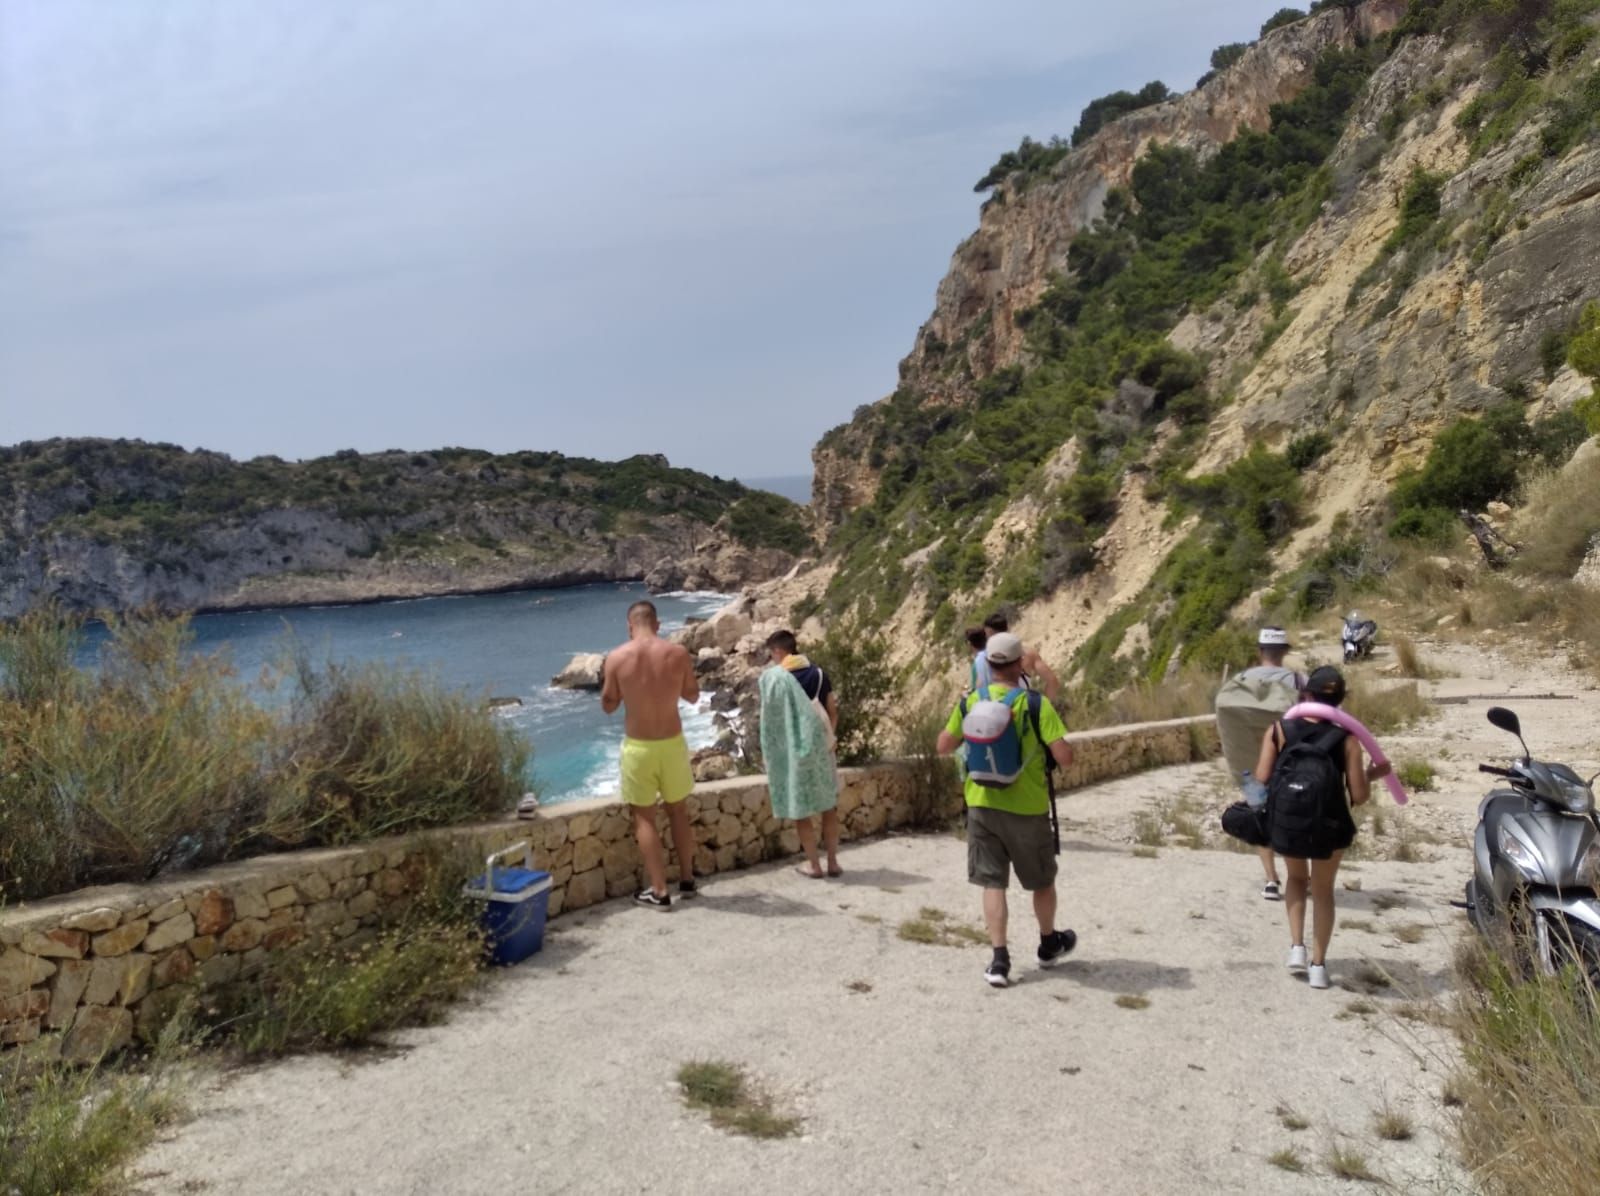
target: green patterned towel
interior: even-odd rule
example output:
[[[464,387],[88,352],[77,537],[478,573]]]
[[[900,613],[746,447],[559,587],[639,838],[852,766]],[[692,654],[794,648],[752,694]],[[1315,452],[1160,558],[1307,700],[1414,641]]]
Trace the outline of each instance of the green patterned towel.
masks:
[[[820,705],[808,697],[798,680],[786,669],[776,665],[765,670],[760,677],[761,712],[760,739],[775,817],[782,819],[803,819],[837,807],[837,785],[831,727]]]

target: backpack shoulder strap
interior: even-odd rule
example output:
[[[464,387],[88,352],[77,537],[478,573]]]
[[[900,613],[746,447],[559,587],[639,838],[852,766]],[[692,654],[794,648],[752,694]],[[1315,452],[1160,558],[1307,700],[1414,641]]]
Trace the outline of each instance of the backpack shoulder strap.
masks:
[[[1349,733],[1342,727],[1334,723],[1330,723],[1315,737],[1314,744],[1320,751],[1331,756],[1335,748],[1341,745]]]
[[[1030,722],[1035,734],[1041,745],[1045,746],[1042,734],[1042,694],[1038,691],[1030,689],[1026,691],[1027,695],[1027,708]]]

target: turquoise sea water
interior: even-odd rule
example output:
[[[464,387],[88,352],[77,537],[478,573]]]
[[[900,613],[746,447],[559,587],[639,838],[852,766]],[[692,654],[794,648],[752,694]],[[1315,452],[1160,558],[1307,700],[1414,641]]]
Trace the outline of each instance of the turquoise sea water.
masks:
[[[200,615],[193,620],[196,650],[228,652],[241,678],[252,678],[276,658],[290,629],[317,661],[379,662],[420,669],[477,696],[518,696],[524,705],[497,711],[534,745],[530,783],[544,801],[615,793],[622,715],[604,716],[597,694],[552,690],[548,683],[575,652],[605,652],[625,639],[625,609],[648,594],[641,585],[620,585],[300,609]],[[654,597],[667,632],[681,627],[687,617],[709,615],[729,599],[723,594],[673,594]],[[694,747],[710,743],[714,737],[707,694],[697,710],[685,718],[685,732]]]

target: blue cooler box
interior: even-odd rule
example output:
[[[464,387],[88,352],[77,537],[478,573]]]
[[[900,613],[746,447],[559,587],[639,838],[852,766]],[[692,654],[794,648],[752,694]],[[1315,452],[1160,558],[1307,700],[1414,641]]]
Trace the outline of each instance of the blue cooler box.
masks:
[[[525,863],[531,863],[531,849],[522,844],[488,858],[486,872],[468,883],[464,895],[485,901],[481,921],[492,963],[498,966],[508,966],[523,960],[542,949],[552,882],[550,873],[528,867],[495,867],[495,861],[508,854],[523,853]]]

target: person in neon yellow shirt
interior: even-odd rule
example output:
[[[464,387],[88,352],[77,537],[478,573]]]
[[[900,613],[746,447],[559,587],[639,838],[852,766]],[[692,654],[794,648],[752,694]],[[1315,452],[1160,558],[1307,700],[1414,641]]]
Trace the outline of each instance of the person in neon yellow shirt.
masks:
[[[1041,935],[1037,958],[1041,967],[1051,967],[1075,948],[1075,931],[1055,929],[1057,907],[1055,839],[1051,828],[1045,751],[1063,768],[1071,766],[1072,753],[1061,718],[1048,698],[1040,694],[1037,734],[1024,692],[1012,700],[1013,719],[1023,746],[1023,770],[1012,785],[999,789],[986,787],[968,777],[964,786],[968,817],[968,881],[983,888],[983,910],[994,953],[984,979],[994,987],[1007,987],[1010,973],[1007,890],[1013,869],[1022,887],[1030,892]],[[1006,631],[990,635],[984,652],[995,682],[974,696],[1001,701],[1008,691],[1021,688],[1023,649],[1020,639]],[[942,756],[954,753],[963,743],[964,703],[956,708],[938,738],[937,749]]]

